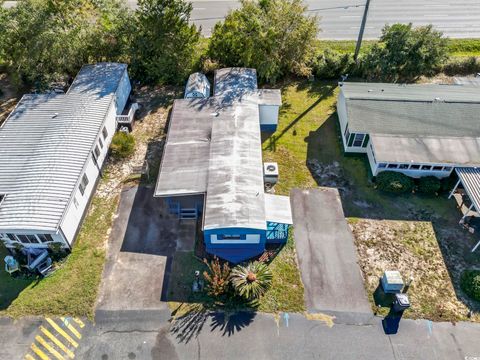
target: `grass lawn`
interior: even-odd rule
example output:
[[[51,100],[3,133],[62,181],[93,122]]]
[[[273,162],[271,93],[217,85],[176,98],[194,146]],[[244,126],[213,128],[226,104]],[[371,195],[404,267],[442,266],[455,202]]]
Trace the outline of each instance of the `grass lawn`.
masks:
[[[0,282],[1,292],[6,291],[7,298],[2,298],[0,315],[5,315],[16,317],[30,315],[58,315],[85,316],[92,318],[105,257],[105,241],[112,223],[112,219],[118,204],[118,197],[111,199],[95,197],[78,237],[72,252],[53,274],[39,281],[28,282],[10,279],[6,273],[1,269]]]
[[[278,194],[288,194],[293,187],[306,188],[319,185],[339,188],[345,213],[352,224],[368,221],[374,229],[382,229],[392,236],[391,246],[406,247],[411,255],[405,263],[404,277],[410,276],[408,269],[416,269],[414,276],[417,280],[410,290],[412,298],[418,304],[405,316],[434,318],[433,313],[439,309],[443,319],[464,320],[467,308],[477,311],[480,305],[467,299],[459,288],[459,277],[462,269],[480,266],[477,256],[471,254],[470,250],[478,239],[459,227],[458,222],[460,215],[454,200],[448,200],[446,194],[431,197],[414,194],[400,195],[388,195],[375,190],[365,156],[349,156],[344,154],[341,144],[335,105],[338,88],[335,82],[320,82],[294,81],[284,83],[282,87],[283,106],[278,131],[270,138],[263,141],[264,159],[279,162],[280,179],[275,189]],[[387,252],[386,261],[374,265],[379,267],[367,271],[368,267],[363,267],[365,277],[378,276],[377,272],[400,267],[395,257],[389,257]],[[370,243],[373,247],[370,252],[380,251],[381,241]],[[367,261],[366,250],[360,254],[361,261]],[[440,294],[434,303],[430,293]],[[443,309],[439,302],[447,303],[447,309]],[[371,292],[368,282],[365,287]],[[356,235],[360,235],[363,231],[357,231]]]

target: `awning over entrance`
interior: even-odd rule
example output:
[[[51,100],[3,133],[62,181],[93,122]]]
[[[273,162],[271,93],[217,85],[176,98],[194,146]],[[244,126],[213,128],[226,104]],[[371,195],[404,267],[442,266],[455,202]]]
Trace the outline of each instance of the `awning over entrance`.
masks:
[[[474,168],[461,167],[457,168],[454,168],[459,178],[459,180],[450,194],[449,198],[452,197],[460,183],[462,184],[466,194],[470,200],[471,204],[467,211],[463,216],[461,222],[461,224],[470,212],[472,210],[480,211],[480,168],[472,167]],[[480,245],[480,241],[472,250],[472,252],[476,250]]]
[[[457,168],[455,170],[459,178],[459,180],[452,193],[455,191],[459,184],[461,182],[472,204],[471,208],[474,207],[478,212],[480,209],[480,168],[470,168],[463,167]]]

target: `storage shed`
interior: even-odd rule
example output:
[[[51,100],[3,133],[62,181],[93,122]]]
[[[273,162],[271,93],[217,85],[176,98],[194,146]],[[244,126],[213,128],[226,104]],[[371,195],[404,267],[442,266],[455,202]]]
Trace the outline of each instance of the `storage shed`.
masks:
[[[167,139],[154,196],[166,198],[172,212],[179,213],[182,218],[194,211],[202,218],[202,228],[207,252],[236,263],[262,253],[269,242],[285,242],[288,236],[289,226],[292,222],[289,198],[264,193],[263,168],[260,129],[260,111],[258,94],[250,76],[242,87],[236,78],[238,74],[252,74],[250,70],[227,69],[216,74],[215,87],[219,83],[220,89],[215,88],[213,97],[206,99],[187,99],[174,101]],[[225,82],[236,85],[230,91]]]
[[[205,75],[199,72],[197,72],[190,75],[186,85],[184,99],[192,98],[208,98],[210,95],[210,83]]]
[[[475,167],[480,165],[480,93],[477,87],[466,85],[440,85],[436,84],[406,85],[375,83],[342,83],[340,90],[337,106],[343,145],[346,152],[366,153],[373,176],[384,170],[398,171],[415,178],[432,175],[440,178],[449,176],[455,167]]]
[[[115,120],[118,106],[124,102],[127,85],[122,91],[118,90],[125,78],[126,65],[105,63],[88,66],[75,80],[67,94],[38,94],[24,95],[14,110],[9,116],[0,129],[0,192],[2,200],[0,204],[0,238],[7,247],[14,247],[18,242],[27,247],[46,248],[50,242],[58,242],[65,248],[70,248],[74,241],[99,177],[116,125]],[[112,71],[112,69],[122,69],[122,71]]]

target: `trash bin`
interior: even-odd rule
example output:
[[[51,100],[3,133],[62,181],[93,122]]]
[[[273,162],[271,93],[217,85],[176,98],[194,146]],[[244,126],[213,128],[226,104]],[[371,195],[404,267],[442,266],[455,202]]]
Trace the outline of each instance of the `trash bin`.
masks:
[[[407,294],[401,293],[397,293],[396,295],[395,293],[395,298],[393,304],[393,310],[396,312],[402,312],[410,307],[410,304],[409,299]]]

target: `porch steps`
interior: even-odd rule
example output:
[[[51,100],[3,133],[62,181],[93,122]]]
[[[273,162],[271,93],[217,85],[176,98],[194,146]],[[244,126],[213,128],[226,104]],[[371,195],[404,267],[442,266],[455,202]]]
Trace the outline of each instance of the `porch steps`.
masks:
[[[193,220],[197,219],[198,215],[197,209],[195,208],[181,208],[179,216],[180,219],[193,219]]]

